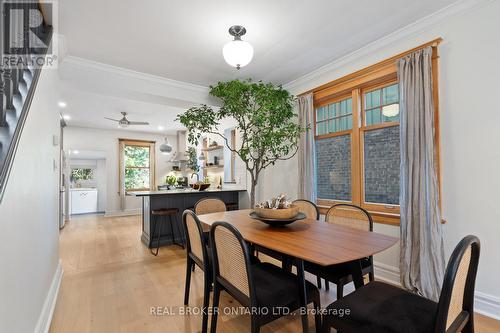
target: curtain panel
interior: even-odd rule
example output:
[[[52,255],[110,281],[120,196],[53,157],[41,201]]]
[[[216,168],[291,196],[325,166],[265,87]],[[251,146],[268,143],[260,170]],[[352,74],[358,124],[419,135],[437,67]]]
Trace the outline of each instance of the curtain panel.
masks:
[[[445,267],[443,239],[439,201],[439,189],[436,167],[434,112],[432,66],[432,47],[427,47],[398,60],[398,75],[400,88],[400,130],[401,144],[400,187],[401,222],[400,227],[401,239],[400,262],[401,283],[404,287],[425,297],[437,301],[440,293]]]
[[[315,163],[315,152],[314,129],[314,115],[313,94],[309,93],[298,97],[296,103],[296,113],[297,111],[300,126],[307,128],[309,129],[303,133],[302,133],[299,144],[298,157],[298,172],[299,188],[298,192],[299,198],[309,200],[315,203],[316,201],[316,186]]]

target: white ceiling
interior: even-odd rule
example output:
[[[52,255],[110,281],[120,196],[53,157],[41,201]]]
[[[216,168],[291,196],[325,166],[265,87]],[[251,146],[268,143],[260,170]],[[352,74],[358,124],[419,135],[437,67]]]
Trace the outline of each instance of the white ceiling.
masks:
[[[121,111],[128,112],[130,121],[149,121],[151,126],[129,126],[130,131],[173,133],[182,126],[173,119],[188,107],[203,103],[216,104],[208,95],[208,86],[217,82],[237,78],[247,78],[285,84],[431,14],[451,4],[456,0],[314,0],[255,0],[251,1],[193,0],[150,0],[146,1],[116,0],[65,0],[59,2],[59,16],[58,27],[66,52],[63,63],[59,67],[60,84],[58,97],[69,105],[62,113],[70,115],[69,126],[116,129],[116,123],[104,119],[104,117],[119,118]],[[222,46],[231,39],[227,31],[234,24],[245,25],[247,32],[243,39],[253,44],[255,52],[253,61],[239,72],[225,63],[222,56]]]
[[[195,0],[150,0],[146,1],[128,0],[67,0],[59,2],[60,20],[59,32],[65,36],[69,54],[80,57],[181,81],[207,86],[216,82],[241,77],[284,84],[388,34],[420,19],[456,1],[452,0],[323,0],[255,0],[251,1]],[[239,72],[225,63],[222,57],[222,46],[231,39],[227,31],[234,24],[245,25],[248,34],[243,38],[253,44],[255,51],[254,60]]]

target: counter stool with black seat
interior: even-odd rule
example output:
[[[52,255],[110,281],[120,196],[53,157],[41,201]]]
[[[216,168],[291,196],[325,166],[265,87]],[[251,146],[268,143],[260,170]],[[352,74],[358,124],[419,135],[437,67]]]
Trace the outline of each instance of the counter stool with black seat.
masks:
[[[173,244],[180,246],[184,249],[184,245],[181,243],[175,243],[175,236],[173,228],[174,218],[177,222],[177,215],[179,211],[177,208],[163,208],[161,209],[152,210],[152,217],[155,224],[154,233],[151,237],[153,240],[156,234],[156,251],[153,251],[153,248],[151,248],[151,253],[156,256],[158,255],[160,244],[161,228],[161,224],[167,221],[167,216],[168,218]],[[181,231],[179,225],[177,223],[177,229],[181,235]]]

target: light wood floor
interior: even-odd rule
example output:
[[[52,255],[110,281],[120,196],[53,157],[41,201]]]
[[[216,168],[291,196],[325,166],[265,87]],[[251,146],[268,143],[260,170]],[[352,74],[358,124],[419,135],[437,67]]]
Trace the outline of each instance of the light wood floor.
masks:
[[[140,216],[112,218],[87,216],[74,219],[60,232],[60,253],[64,270],[64,274],[51,326],[50,332],[93,332],[199,332],[201,328],[201,316],[194,314],[181,316],[179,312],[183,309],[183,298],[185,275],[185,251],[175,246],[161,248],[158,257],[152,256],[147,248],[140,242],[141,228]],[[242,315],[227,314],[219,317],[218,332],[249,332],[249,317]],[[300,316],[288,316],[263,327],[262,333],[275,332],[284,333],[301,331]],[[203,278],[202,273],[198,268],[192,281],[190,301],[190,306],[202,306]],[[500,322],[480,315],[476,315],[476,331],[488,333],[500,332]],[[236,309],[240,305],[223,292],[220,305]],[[335,299],[334,291],[327,293],[322,289],[322,304],[327,305]],[[160,316],[151,314],[151,307],[160,307],[165,314]],[[310,317],[311,332],[314,328],[314,318]]]

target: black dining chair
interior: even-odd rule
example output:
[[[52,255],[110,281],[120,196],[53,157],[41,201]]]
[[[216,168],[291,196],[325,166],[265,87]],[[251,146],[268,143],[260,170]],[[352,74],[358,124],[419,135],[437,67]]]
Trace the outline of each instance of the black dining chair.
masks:
[[[298,199],[294,201],[293,200],[293,204],[299,207],[299,211],[305,214],[306,218],[310,219],[319,220],[320,214],[318,207],[312,202],[308,200],[302,199]],[[258,252],[263,253],[281,262],[284,269],[291,270],[292,263],[292,259],[278,252],[256,245],[255,244],[254,249]],[[317,284],[318,288],[321,288],[321,280],[319,276],[317,276]]]
[[[458,244],[452,254],[446,269],[442,288],[438,303],[397,287],[381,282],[371,282],[327,307],[323,319],[323,333],[330,332],[332,327],[345,333],[356,332],[368,332],[419,333],[423,332],[446,333],[462,332],[467,333],[474,333],[474,292],[480,252],[480,240],[474,236],[466,236]],[[346,308],[350,311],[349,315],[345,315]]]
[[[244,306],[251,309],[251,332],[256,333],[260,331],[260,327],[287,314],[283,309],[288,309],[290,313],[300,307],[299,294],[299,286],[297,276],[270,263],[252,263],[248,246],[237,229],[229,223],[223,222],[217,222],[212,225],[210,232],[211,247],[213,260],[214,286],[213,306],[211,326],[211,333],[215,333],[217,328],[217,317],[220,294],[223,289]],[[312,302],[316,311],[315,316],[316,329],[319,330],[321,323],[319,311],[320,307],[320,298],[318,289],[306,280],[306,286],[307,304]]]
[[[202,333],[206,333],[208,325],[208,310],[210,291],[213,277],[211,260],[210,256],[211,254],[207,249],[207,242],[204,236],[202,225],[195,213],[189,209],[183,212],[183,222],[186,238],[187,261],[186,272],[185,290],[184,301],[184,305],[188,305],[190,290],[191,275],[194,265],[198,265],[204,273],[204,287],[203,308]]]
[[[336,204],[329,209],[325,217],[326,222],[372,232],[373,230],[373,221],[371,215],[364,209],[358,206],[350,204]],[[351,268],[350,263],[339,264],[325,267],[309,262],[305,262],[304,269],[320,278],[325,279],[325,288],[329,290],[329,282],[335,283],[337,287],[337,299],[343,298],[343,290],[344,286],[352,281]],[[370,281],[374,281],[373,256],[361,259],[362,276],[368,275]]]

